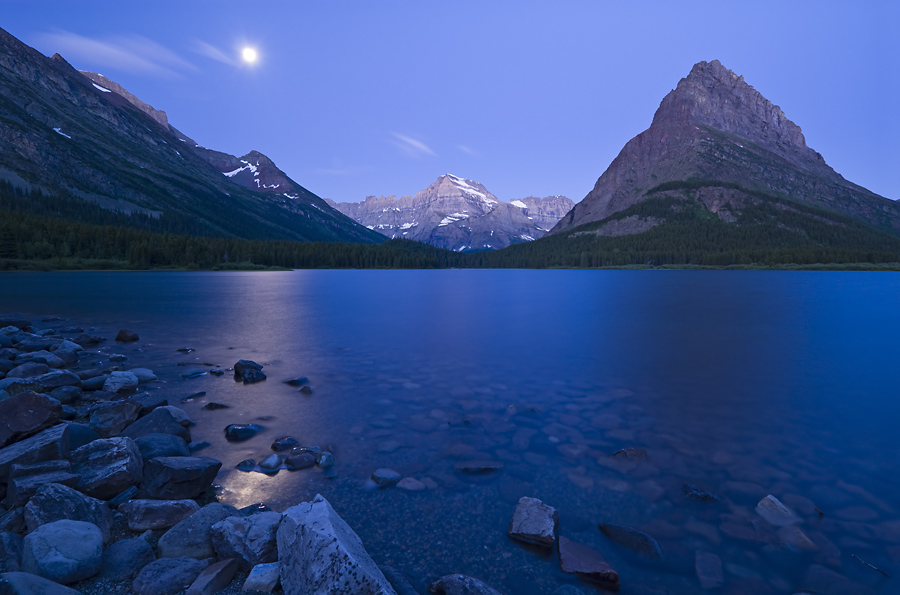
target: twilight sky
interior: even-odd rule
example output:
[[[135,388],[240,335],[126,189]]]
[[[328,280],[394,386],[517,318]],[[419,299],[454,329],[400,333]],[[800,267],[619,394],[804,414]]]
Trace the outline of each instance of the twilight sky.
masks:
[[[339,201],[359,201],[368,195],[413,194],[446,172],[477,180],[502,200],[562,193],[579,202],[628,140],[648,127],[659,102],[698,61],[718,59],[750,83],[802,128],[808,144],[845,178],[892,199],[900,198],[900,34],[900,3],[889,0],[855,3],[827,0],[785,2],[657,1],[620,2],[563,0],[557,2],[458,0],[452,2],[372,1],[281,2],[181,1],[147,2],[0,0],[0,27],[47,55],[58,52],[77,68],[102,73],[169,116],[170,122],[202,145],[241,156],[254,148],[270,156],[289,176],[319,195]],[[239,60],[244,46],[254,46],[260,57],[252,67]]]

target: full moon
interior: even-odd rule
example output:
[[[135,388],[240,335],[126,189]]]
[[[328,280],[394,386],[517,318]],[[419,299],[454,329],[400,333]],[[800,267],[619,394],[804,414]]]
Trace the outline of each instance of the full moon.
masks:
[[[253,48],[249,47],[245,47],[242,51],[242,58],[246,63],[251,64],[255,62],[258,58],[257,51]]]

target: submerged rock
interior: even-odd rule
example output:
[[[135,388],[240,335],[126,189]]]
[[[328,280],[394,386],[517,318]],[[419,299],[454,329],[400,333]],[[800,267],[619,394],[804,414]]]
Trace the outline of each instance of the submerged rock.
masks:
[[[639,530],[624,526],[611,524],[600,524],[600,529],[607,537],[625,547],[651,558],[662,558],[662,551],[658,543],[649,535]]]
[[[115,342],[129,343],[139,341],[140,338],[138,334],[133,331],[126,329],[120,329],[115,338]]]
[[[555,533],[558,522],[558,514],[555,508],[548,506],[538,499],[527,497],[521,497],[518,502],[507,532],[508,536],[515,540],[547,547],[551,547],[555,542],[556,537]]]
[[[774,496],[770,494],[761,500],[756,507],[756,512],[767,521],[773,525],[778,526],[785,526],[795,524],[800,521],[790,509],[789,509]]]
[[[491,460],[471,460],[458,462],[454,466],[456,471],[474,474],[479,474],[488,473],[501,470],[504,466],[503,462]]]
[[[699,580],[703,589],[713,589],[721,587],[724,581],[721,559],[716,554],[702,551],[697,551],[695,557],[695,569]]]
[[[560,569],[564,572],[577,574],[583,579],[599,583],[603,587],[618,590],[620,582],[618,574],[599,553],[583,544],[569,540],[563,536],[559,536]]]
[[[371,476],[372,481],[374,481],[377,486],[383,488],[395,485],[401,480],[402,476],[397,472],[391,469],[382,468],[376,470]]]

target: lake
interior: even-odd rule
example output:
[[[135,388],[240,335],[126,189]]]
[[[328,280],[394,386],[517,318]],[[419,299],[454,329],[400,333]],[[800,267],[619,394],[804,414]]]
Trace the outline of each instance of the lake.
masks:
[[[695,567],[696,552],[714,552],[722,561],[725,593],[790,593],[806,588],[829,592],[897,592],[900,569],[900,274],[849,272],[444,270],[436,271],[315,271],[283,272],[14,273],[0,275],[0,311],[64,318],[37,326],[78,324],[108,338],[99,352],[125,354],[131,366],[152,368],[161,378],[155,386],[194,418],[193,437],[212,444],[200,453],[223,460],[219,500],[239,507],[262,501],[279,510],[322,493],[357,533],[377,562],[403,570],[422,593],[438,576],[458,572],[480,578],[506,594],[550,594],[566,583],[591,593],[593,587],[559,571],[558,557],[509,540],[505,533],[519,497],[532,495],[559,510],[559,534],[597,549],[619,572],[623,593],[692,593],[701,590]],[[234,469],[239,461],[267,457],[273,439],[285,435],[332,450],[337,460],[333,479],[316,468],[268,476]],[[664,552],[661,560],[644,557],[605,537],[598,522],[636,527],[655,538]],[[240,358],[262,363],[269,380],[245,386],[225,377],[180,378],[188,368],[231,367]],[[795,512],[802,537],[768,524],[754,509],[770,493]],[[366,479],[383,466],[427,483],[427,490],[374,489]],[[222,430],[228,423],[261,423],[265,430],[247,442],[228,443]],[[456,462],[483,458],[504,463],[500,471],[475,475],[454,471]],[[139,332],[140,343],[119,346],[111,340],[120,327]],[[307,375],[313,392],[307,396],[281,381]],[[687,485],[713,495],[714,501],[689,497]],[[202,408],[209,401],[231,406],[214,412]],[[887,579],[859,559],[896,576]],[[202,390],[207,394],[179,404],[181,399]]]

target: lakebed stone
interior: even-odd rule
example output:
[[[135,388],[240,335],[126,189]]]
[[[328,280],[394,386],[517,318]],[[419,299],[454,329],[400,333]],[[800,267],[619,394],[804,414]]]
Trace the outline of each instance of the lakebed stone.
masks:
[[[773,525],[778,526],[785,526],[795,524],[800,521],[795,514],[773,495],[769,494],[757,503],[756,512],[767,521]]]
[[[89,578],[101,571],[103,540],[100,530],[93,524],[80,521],[60,520],[40,526],[24,538],[22,565],[24,570],[62,584],[66,584]]]
[[[617,590],[620,582],[618,574],[599,553],[585,545],[568,539],[560,535],[558,541],[559,545],[560,567],[563,572],[573,573],[587,580],[598,583],[605,587]]]
[[[601,530],[607,537],[625,547],[650,558],[662,558],[662,551],[656,540],[649,535],[641,531],[625,526],[604,523],[599,526]]]
[[[392,469],[382,468],[376,470],[371,476],[372,481],[379,487],[383,488],[395,485],[401,480],[402,475]]]
[[[507,532],[508,536],[516,540],[547,547],[551,547],[555,542],[555,533],[558,522],[558,514],[555,508],[548,506],[538,499],[529,497],[521,497],[518,502]]]
[[[715,553],[701,551],[697,551],[695,557],[695,569],[699,580],[703,589],[713,589],[721,587],[724,581],[721,559]]]

